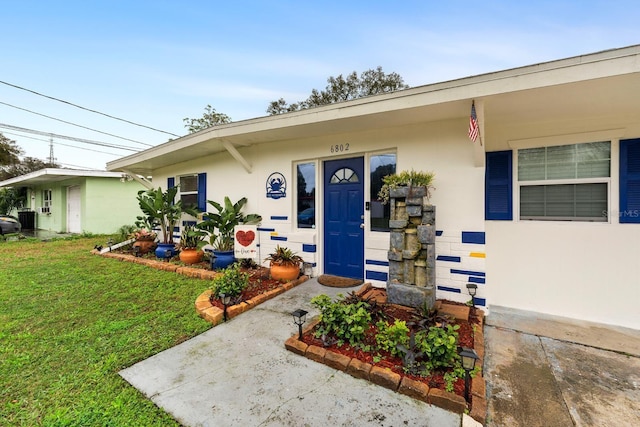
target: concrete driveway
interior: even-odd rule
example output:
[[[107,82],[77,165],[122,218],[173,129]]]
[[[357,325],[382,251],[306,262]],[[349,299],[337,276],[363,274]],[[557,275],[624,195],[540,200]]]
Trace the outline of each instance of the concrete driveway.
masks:
[[[485,378],[487,382],[488,406],[487,426],[521,427],[626,426],[640,426],[640,331],[572,320],[535,313],[498,308],[493,308],[485,327]]]
[[[324,293],[333,297],[338,293],[345,294],[357,288],[340,289],[324,287],[312,279],[247,312],[192,339],[121,371],[121,376],[185,426],[306,426],[311,427],[342,426],[410,426],[456,427],[461,425],[461,416],[416,400],[333,369],[287,351],[283,342],[297,331],[290,313],[297,308],[303,308],[313,315],[319,312],[308,303],[313,296]]]

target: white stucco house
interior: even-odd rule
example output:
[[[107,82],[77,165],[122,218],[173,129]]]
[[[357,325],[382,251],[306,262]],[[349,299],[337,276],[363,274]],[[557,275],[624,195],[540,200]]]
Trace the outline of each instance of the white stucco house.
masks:
[[[443,82],[283,115],[257,118],[210,128],[108,163],[108,170],[154,177],[155,184],[180,185],[181,198],[204,206],[206,200],[249,198],[245,212],[264,216],[258,232],[262,259],[279,243],[299,252],[314,268],[314,274],[335,274],[362,278],[378,286],[387,285],[389,236],[385,223],[385,209],[375,196],[383,174],[410,169],[436,172],[435,190],[430,201],[437,207],[436,269],[437,297],[468,302],[466,283],[477,283],[479,302],[487,307],[502,306],[640,329],[640,63],[640,45]],[[472,102],[477,112],[480,136],[473,142],[467,137]]]

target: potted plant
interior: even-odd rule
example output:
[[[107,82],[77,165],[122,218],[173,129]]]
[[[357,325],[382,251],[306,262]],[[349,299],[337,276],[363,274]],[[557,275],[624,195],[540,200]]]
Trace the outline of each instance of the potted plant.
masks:
[[[197,229],[192,225],[186,225],[183,229],[180,241],[180,252],[179,257],[182,262],[186,264],[193,264],[202,261],[203,256],[203,252],[200,247],[206,234],[205,232]]]
[[[417,172],[413,170],[410,171],[402,171],[396,174],[388,175],[382,178],[383,184],[378,194],[378,198],[385,204],[389,203],[391,194],[391,192],[400,188],[406,188],[406,192],[410,192],[412,188],[424,187],[425,189],[427,201],[431,195],[431,190],[435,189],[433,182],[435,175],[433,172]],[[406,193],[403,197],[407,197]]]
[[[156,233],[146,228],[140,228],[133,231],[128,237],[133,238],[137,240],[133,243],[133,248],[140,248],[136,251],[141,254],[145,254],[155,249],[156,245],[155,241],[157,237]]]
[[[270,274],[273,279],[280,280],[292,280],[297,278],[300,274],[300,264],[302,263],[303,259],[288,248],[277,245],[275,251],[268,256],[264,261],[270,261]]]
[[[211,269],[220,269],[225,268],[235,261],[233,252],[234,248],[234,226],[241,224],[258,224],[262,218],[260,215],[252,214],[245,215],[241,212],[248,199],[242,197],[237,203],[232,203],[228,196],[224,198],[224,206],[214,201],[208,200],[207,202],[215,208],[217,212],[208,212],[203,215],[203,221],[197,224],[196,228],[209,233],[209,243],[212,247],[213,253],[211,265]]]
[[[162,235],[162,240],[158,245],[156,249],[156,256],[159,258],[170,258],[176,255],[175,246],[173,239],[173,231],[182,214],[182,205],[181,200],[175,201],[175,197],[179,187],[173,187],[164,191],[159,187],[158,189],[142,190],[138,192],[137,198],[140,208],[145,215],[142,220],[154,225],[159,225]]]

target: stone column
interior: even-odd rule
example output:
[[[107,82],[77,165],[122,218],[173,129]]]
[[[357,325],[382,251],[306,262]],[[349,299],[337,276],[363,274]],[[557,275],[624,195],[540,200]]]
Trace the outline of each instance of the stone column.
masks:
[[[390,243],[390,249],[388,253],[389,267],[389,276],[387,286],[387,302],[413,307],[421,307],[425,305],[429,308],[433,308],[435,301],[435,207],[429,204],[426,197],[427,192],[425,187],[400,187],[390,191],[391,215],[389,225],[391,230]]]

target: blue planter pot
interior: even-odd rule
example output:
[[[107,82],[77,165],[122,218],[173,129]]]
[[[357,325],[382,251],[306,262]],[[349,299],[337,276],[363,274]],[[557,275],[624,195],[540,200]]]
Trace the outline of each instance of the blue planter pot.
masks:
[[[218,270],[226,268],[230,265],[235,262],[234,251],[215,251],[215,249],[211,255],[211,270]]]
[[[164,259],[170,258],[176,255],[175,243],[158,243],[157,247],[155,251],[155,254],[157,258]]]

